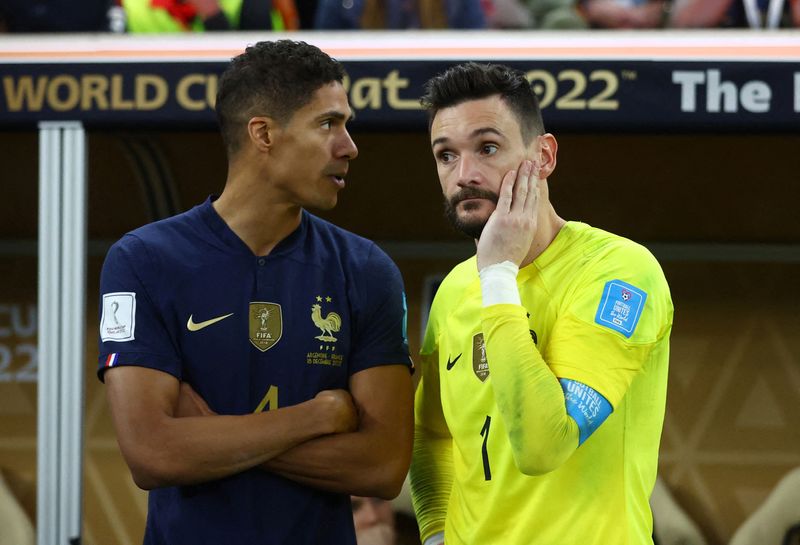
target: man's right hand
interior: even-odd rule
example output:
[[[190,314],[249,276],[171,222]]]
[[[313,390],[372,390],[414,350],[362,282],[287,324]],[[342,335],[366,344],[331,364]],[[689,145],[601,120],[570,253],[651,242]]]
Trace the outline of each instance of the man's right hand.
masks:
[[[524,160],[516,171],[509,171],[503,178],[496,207],[486,223],[477,245],[477,266],[479,271],[488,266],[508,261],[520,266],[529,252],[538,227],[539,184],[540,166],[529,160]]]
[[[358,429],[359,421],[357,410],[353,402],[352,397],[348,391],[341,389],[334,390],[324,390],[318,393],[312,401],[319,406],[323,421],[330,423],[330,429],[329,433],[342,433],[353,432]]]

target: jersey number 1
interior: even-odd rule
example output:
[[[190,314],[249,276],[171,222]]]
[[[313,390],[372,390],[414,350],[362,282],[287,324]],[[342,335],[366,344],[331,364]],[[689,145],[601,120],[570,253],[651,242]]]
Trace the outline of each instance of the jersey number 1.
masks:
[[[491,480],[491,471],[488,456],[487,446],[491,422],[491,418],[488,414],[480,433],[483,438],[482,449],[482,457],[485,481]]]

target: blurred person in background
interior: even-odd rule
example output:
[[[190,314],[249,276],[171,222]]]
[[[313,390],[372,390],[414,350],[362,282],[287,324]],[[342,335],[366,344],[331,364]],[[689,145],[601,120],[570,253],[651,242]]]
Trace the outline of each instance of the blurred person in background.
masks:
[[[582,0],[581,5],[582,12],[589,25],[594,28],[617,29],[643,29],[660,28],[664,26],[668,17],[670,7],[669,0]]]
[[[392,502],[381,498],[352,496],[351,500],[357,545],[395,545],[396,541],[395,520],[395,515]]]
[[[421,545],[416,520],[413,515],[413,509],[410,502],[409,493],[404,483],[403,490],[398,498],[392,501],[379,498],[351,496],[356,537],[358,545]]]
[[[562,30],[587,29],[587,23],[577,7],[576,0],[489,0],[486,9],[488,24],[489,28],[502,29],[522,29],[533,28],[543,30]]]
[[[109,30],[109,11],[112,6],[111,0],[81,0],[76,10],[76,0],[3,0],[0,4],[0,29],[6,32],[27,33],[50,32],[103,32]]]
[[[318,0],[315,22],[315,28],[321,30],[348,30],[365,29],[374,30],[437,29],[481,29],[486,27],[485,0]]]
[[[670,26],[677,28],[761,28],[800,27],[800,0],[673,0],[670,19]]]
[[[235,30],[297,30],[300,26],[298,12],[293,0],[120,0],[125,13],[128,31],[134,33],[167,33]]]
[[[767,497],[754,513],[750,515],[735,532],[728,545],[800,545],[800,466],[787,473],[781,478]]]

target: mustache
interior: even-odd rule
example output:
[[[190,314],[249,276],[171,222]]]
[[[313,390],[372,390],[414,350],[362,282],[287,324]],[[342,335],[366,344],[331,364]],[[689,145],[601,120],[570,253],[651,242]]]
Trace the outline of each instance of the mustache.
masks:
[[[453,209],[461,202],[468,199],[479,198],[490,200],[495,204],[497,204],[499,198],[498,194],[484,189],[473,187],[464,187],[452,196],[450,198],[448,202]]]

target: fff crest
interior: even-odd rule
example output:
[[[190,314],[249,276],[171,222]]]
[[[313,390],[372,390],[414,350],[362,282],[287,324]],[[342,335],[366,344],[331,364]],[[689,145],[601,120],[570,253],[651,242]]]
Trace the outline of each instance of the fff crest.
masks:
[[[252,344],[261,351],[265,352],[274,346],[282,338],[282,310],[279,304],[267,302],[251,302],[249,312],[249,337]]]

